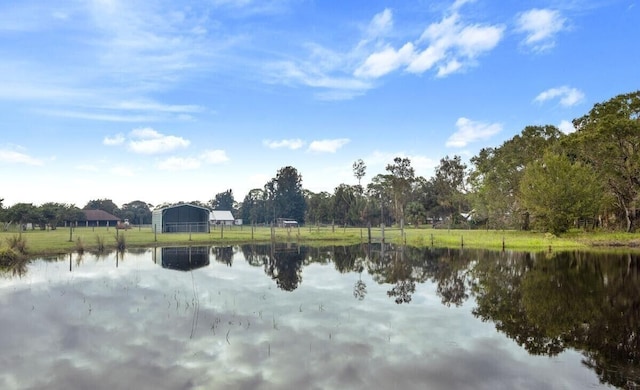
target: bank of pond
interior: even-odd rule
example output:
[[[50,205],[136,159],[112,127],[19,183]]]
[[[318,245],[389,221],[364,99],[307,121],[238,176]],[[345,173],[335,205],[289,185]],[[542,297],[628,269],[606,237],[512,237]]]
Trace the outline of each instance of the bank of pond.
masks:
[[[640,256],[631,252],[551,251],[526,252],[431,248],[380,243],[313,247],[289,243],[235,245],[160,246],[113,251],[76,253],[36,258],[0,266],[0,341],[5,359],[0,377],[1,388],[95,388],[150,387],[179,388],[222,387],[287,388],[305,383],[317,388],[495,388],[637,388],[640,384]]]

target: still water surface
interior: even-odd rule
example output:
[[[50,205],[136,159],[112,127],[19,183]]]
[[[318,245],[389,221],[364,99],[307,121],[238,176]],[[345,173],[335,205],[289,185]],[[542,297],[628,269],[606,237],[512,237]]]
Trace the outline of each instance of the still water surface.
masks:
[[[158,248],[103,255],[74,254],[52,259],[38,259],[21,267],[0,271],[0,389],[291,389],[530,389],[639,388],[640,384],[640,262],[636,254],[524,253],[359,245],[348,247],[313,248],[282,245],[226,247]]]

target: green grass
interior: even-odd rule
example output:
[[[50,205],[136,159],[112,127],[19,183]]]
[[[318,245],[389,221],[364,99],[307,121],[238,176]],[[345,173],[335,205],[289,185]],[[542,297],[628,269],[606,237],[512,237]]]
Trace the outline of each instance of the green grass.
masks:
[[[174,233],[154,234],[149,226],[117,231],[114,227],[86,228],[61,228],[46,231],[34,230],[22,232],[20,236],[29,255],[46,255],[66,253],[80,250],[95,251],[154,246],[183,245],[229,245],[255,242],[269,243],[272,239],[270,227],[260,227],[253,229],[249,226],[217,228],[209,233]],[[403,243],[414,246],[428,246],[458,248],[475,248],[519,250],[546,250],[550,248],[557,250],[580,249],[595,247],[640,247],[640,235],[627,233],[591,232],[570,232],[560,237],[538,232],[478,230],[454,230],[411,227],[404,229],[404,236],[399,228],[385,228],[385,242],[394,243]],[[322,245],[334,244],[347,245],[368,241],[368,232],[366,228],[312,227],[289,228],[276,228],[274,240],[280,242],[294,242],[310,245]],[[0,248],[7,247],[15,241],[16,232],[0,232]],[[381,238],[381,228],[371,228],[372,239],[379,242]]]

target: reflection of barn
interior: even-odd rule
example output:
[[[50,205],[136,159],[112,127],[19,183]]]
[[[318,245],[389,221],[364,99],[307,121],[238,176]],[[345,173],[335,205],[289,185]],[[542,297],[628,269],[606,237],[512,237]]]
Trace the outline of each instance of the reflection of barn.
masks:
[[[209,233],[209,209],[191,204],[179,204],[158,209],[152,211],[152,228],[156,233],[179,232],[194,232]]]
[[[209,265],[210,261],[209,247],[203,246],[197,246],[195,247],[169,247],[155,248],[154,253],[154,262],[161,264],[163,268],[186,271],[207,266]]]
[[[85,215],[85,221],[78,222],[78,226],[82,226],[83,223],[86,227],[100,226],[116,226],[121,219],[103,210],[82,210]]]

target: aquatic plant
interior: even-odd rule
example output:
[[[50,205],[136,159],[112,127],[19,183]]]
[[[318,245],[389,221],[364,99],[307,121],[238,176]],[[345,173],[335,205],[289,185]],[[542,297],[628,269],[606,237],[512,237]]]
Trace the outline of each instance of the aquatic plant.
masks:
[[[116,234],[115,236],[117,248],[120,251],[124,251],[126,247],[126,242],[125,235],[124,233],[122,234]]]
[[[9,246],[9,248],[16,251],[20,254],[26,254],[27,250],[27,241],[25,237],[23,235],[19,234],[15,234],[7,238],[7,242]]]
[[[97,251],[100,253],[104,252],[105,248],[105,241],[104,237],[100,235],[96,235],[96,237]]]
[[[13,248],[0,248],[0,266],[4,267],[8,267],[12,266],[21,260],[22,257],[20,253],[16,252]]]
[[[76,245],[75,243],[77,253],[82,254],[83,254],[85,250],[85,246],[83,241],[82,241],[81,237],[78,237],[76,240]]]

